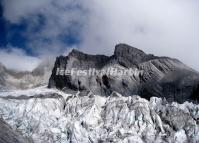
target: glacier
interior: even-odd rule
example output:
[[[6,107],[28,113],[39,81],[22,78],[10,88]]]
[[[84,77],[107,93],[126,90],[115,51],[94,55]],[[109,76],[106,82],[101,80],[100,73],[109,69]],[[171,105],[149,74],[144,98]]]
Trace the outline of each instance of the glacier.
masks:
[[[0,93],[0,117],[14,129],[22,133],[23,136],[30,138],[36,143],[97,143],[95,142],[104,143],[175,143],[199,143],[199,105],[188,102],[181,104],[175,102],[169,103],[165,100],[157,97],[151,97],[149,101],[136,95],[124,96],[116,92],[114,92],[109,96],[96,95],[90,92],[85,96],[81,95],[80,92],[73,94],[68,94],[56,89],[49,89],[44,86],[32,89],[8,91]]]

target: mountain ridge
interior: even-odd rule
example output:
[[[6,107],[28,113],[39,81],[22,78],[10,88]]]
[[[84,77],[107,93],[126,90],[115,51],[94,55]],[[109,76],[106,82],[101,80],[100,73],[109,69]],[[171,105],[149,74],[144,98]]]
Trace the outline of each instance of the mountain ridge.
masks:
[[[184,64],[179,60],[167,57],[161,57],[155,56],[151,54],[147,54],[141,50],[130,46],[126,44],[119,44],[115,46],[115,50],[113,56],[97,55],[89,55],[77,50],[72,50],[67,56],[63,56],[57,57],[49,82],[48,87],[51,88],[55,87],[64,90],[71,89],[77,91],[90,91],[97,94],[108,96],[114,91],[116,91],[126,96],[136,94],[142,97],[146,98],[154,96],[159,97],[164,97],[169,100],[174,101],[183,102],[187,100],[192,100],[192,95],[195,88],[199,83],[199,73]],[[102,70],[109,67],[115,67],[119,69],[127,69],[131,68],[139,72],[139,74],[135,73],[132,77],[118,77],[102,75],[103,76],[94,76],[76,77],[72,75],[62,76],[56,74],[56,70],[59,68],[65,69],[63,70],[74,68],[81,69],[85,69],[94,68]],[[106,84],[103,79],[107,78],[106,82],[108,82],[110,86],[106,86]],[[168,82],[167,78],[172,79]],[[143,71],[143,74],[140,72]],[[147,93],[147,97],[145,97]]]

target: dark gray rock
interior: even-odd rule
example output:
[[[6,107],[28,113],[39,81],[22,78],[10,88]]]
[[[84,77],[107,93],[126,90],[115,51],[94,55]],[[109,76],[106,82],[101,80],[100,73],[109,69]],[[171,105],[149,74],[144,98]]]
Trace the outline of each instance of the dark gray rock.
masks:
[[[125,96],[134,95],[136,94],[148,99],[153,96],[160,97],[164,97],[170,101],[174,101],[183,102],[189,100],[197,102],[199,99],[198,91],[199,79],[199,73],[184,64],[178,60],[167,57],[158,57],[151,54],[147,54],[140,50],[136,48],[129,46],[125,44],[116,44],[114,55],[110,56],[110,57],[102,55],[89,55],[73,49],[69,55],[65,57],[63,56],[57,57],[51,76],[49,80],[49,88],[55,87],[67,91],[68,89],[76,91],[90,91],[97,94],[108,96],[114,91],[118,92]],[[89,68],[94,68],[100,70],[104,70],[111,67],[117,67],[117,69],[127,69],[132,68],[134,72],[132,76],[116,76],[108,75],[104,74],[91,76],[87,75],[86,76],[66,75],[56,75],[57,69],[64,71],[73,68],[84,70],[89,70]]]
[[[30,139],[23,137],[19,132],[15,131],[6,123],[1,119],[0,120],[0,143],[32,143],[34,142]]]
[[[133,67],[141,63],[142,62],[149,60],[153,58],[156,58],[152,55],[148,55],[142,51],[138,49],[125,44],[120,44],[116,45],[115,49],[114,56],[119,64],[120,64],[126,67]]]

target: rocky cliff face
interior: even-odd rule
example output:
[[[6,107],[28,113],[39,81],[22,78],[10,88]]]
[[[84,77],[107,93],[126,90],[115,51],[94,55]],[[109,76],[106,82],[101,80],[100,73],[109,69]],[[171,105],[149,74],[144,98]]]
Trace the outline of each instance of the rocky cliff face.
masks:
[[[49,82],[49,88],[55,87],[63,90],[67,90],[80,91],[83,93],[90,91],[95,94],[108,96],[114,91],[118,92],[125,96],[137,94],[144,98],[149,99],[153,96],[160,97],[164,97],[170,101],[174,101],[183,102],[189,100],[195,101],[199,100],[199,96],[196,91],[199,84],[199,73],[188,67],[178,60],[166,57],[159,57],[149,54],[147,54],[140,50],[136,48],[129,46],[125,44],[116,45],[114,54],[110,57],[102,55],[88,55],[74,49],[69,55],[65,57],[61,56],[57,58]],[[134,74],[125,76],[115,75],[110,75],[104,74],[91,76],[87,75],[82,76],[72,75],[58,75],[56,74],[69,69],[75,68],[83,70],[89,70],[89,68],[94,68],[100,70],[106,70],[111,67],[115,68],[119,70],[132,69]]]

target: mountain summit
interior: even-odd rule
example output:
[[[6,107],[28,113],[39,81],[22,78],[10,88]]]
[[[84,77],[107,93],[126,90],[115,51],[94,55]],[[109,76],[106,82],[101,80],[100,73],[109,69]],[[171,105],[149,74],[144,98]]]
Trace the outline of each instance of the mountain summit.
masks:
[[[125,96],[138,95],[147,99],[153,96],[166,98],[168,101],[172,101],[183,102],[188,100],[195,101],[199,100],[198,92],[199,82],[199,73],[184,64],[178,60],[167,57],[158,57],[151,54],[147,54],[143,51],[125,44],[118,44],[115,48],[114,54],[110,57],[103,55],[92,55],[86,54],[77,50],[73,50],[68,56],[64,57],[63,56],[57,57],[49,82],[49,88],[55,87],[59,89],[66,90],[81,91],[82,93],[87,92],[91,92],[95,94],[108,96],[115,91]],[[87,70],[90,68],[94,68],[100,70],[104,70],[113,67],[119,70],[131,69],[135,72],[130,76],[126,75],[122,76],[114,75],[106,75],[108,74],[91,76],[87,75],[83,76],[69,75],[56,75],[61,71],[56,71],[61,69],[65,71],[73,68]]]

